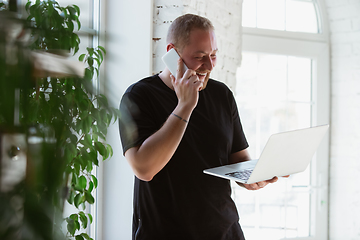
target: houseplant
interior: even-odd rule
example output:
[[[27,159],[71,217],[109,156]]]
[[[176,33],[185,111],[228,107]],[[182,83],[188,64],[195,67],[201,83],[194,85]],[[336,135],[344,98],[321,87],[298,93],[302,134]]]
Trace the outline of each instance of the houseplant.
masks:
[[[72,76],[58,77],[56,75],[37,78],[29,77],[31,84],[21,87],[19,120],[29,138],[35,136],[43,140],[39,143],[29,143],[28,158],[32,164],[29,168],[25,182],[19,188],[24,199],[24,223],[17,226],[31,232],[26,239],[50,239],[61,238],[62,213],[65,199],[72,205],[76,207],[78,211],[65,218],[67,226],[67,238],[82,239],[91,239],[88,234],[80,230],[87,228],[92,221],[92,215],[85,212],[86,204],[94,204],[93,190],[98,186],[98,180],[91,171],[98,165],[100,159],[104,160],[112,156],[112,147],[105,143],[108,126],[120,116],[118,110],[109,106],[106,97],[101,94],[94,94],[93,89],[92,79],[98,76],[100,67],[106,52],[103,47],[99,46],[94,48],[88,47],[86,53],[80,55],[79,60],[84,62],[87,66],[83,77]],[[28,1],[25,8],[29,15],[24,25],[32,31],[33,40],[27,49],[48,52],[63,52],[75,54],[79,50],[80,38],[74,31],[82,26],[79,20],[80,10],[76,5],[63,7],[53,0],[38,0],[34,3]],[[13,124],[3,117],[0,109],[0,125],[5,126]],[[41,215],[40,221],[35,219]],[[11,78],[11,74],[5,77]]]

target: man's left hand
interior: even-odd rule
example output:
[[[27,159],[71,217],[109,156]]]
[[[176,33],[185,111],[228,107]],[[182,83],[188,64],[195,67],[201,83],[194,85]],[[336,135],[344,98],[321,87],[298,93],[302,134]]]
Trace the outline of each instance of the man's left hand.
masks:
[[[274,177],[274,178],[268,180],[255,183],[249,184],[238,183],[239,185],[244,187],[245,188],[249,190],[258,190],[263,188],[270,183],[273,183],[277,181],[278,179],[278,177]]]
[[[237,182],[237,184],[249,190],[258,190],[263,188],[270,183],[275,183],[278,179],[278,177],[273,177],[273,178],[268,180],[255,183],[251,184],[245,184]],[[287,178],[290,176],[288,175],[282,177]]]

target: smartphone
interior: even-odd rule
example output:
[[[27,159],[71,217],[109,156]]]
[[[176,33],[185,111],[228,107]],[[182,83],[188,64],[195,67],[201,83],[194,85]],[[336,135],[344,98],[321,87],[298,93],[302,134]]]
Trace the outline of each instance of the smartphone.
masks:
[[[173,76],[176,77],[177,74],[178,60],[180,57],[174,48],[171,48],[162,58],[162,59],[166,66],[170,71]],[[184,72],[188,69],[186,65],[184,63]]]

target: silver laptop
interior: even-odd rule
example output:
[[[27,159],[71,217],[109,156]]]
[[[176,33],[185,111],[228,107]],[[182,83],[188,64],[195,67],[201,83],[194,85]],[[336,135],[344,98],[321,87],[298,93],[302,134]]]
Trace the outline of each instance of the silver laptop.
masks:
[[[259,159],[238,163],[212,168],[204,170],[204,173],[223,178],[249,184],[270,179],[271,179],[275,176],[285,176],[304,171],[306,169],[323,139],[330,125],[324,125],[315,127],[279,133],[271,135]]]

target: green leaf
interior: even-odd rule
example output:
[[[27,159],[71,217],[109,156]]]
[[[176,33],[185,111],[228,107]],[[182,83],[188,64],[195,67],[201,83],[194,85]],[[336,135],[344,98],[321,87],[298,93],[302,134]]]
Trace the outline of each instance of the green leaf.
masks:
[[[106,51],[104,47],[100,46],[98,46],[99,50],[100,48],[101,50],[105,55],[106,53]]]
[[[80,223],[77,221],[75,221],[74,224],[75,224],[75,228],[78,230],[80,230]]]
[[[66,217],[67,225],[67,229],[69,233],[73,236],[74,236],[76,230],[75,221],[73,219],[67,218]]]
[[[100,138],[104,140],[106,140],[106,137],[103,133],[99,132],[94,132],[93,135]]]
[[[79,215],[81,223],[83,228],[86,229],[88,224],[88,219],[85,214],[84,212],[79,212]]]
[[[94,48],[86,47],[88,48],[86,48],[90,56],[92,56],[94,52]]]
[[[72,21],[71,20],[67,22],[66,23],[68,28],[70,32],[73,32],[74,28],[74,25]]]
[[[83,236],[81,235],[76,235],[75,238],[75,240],[84,240]]]
[[[92,240],[92,237],[91,239],[87,233],[81,233],[82,236],[87,240]]]
[[[93,196],[87,191],[85,193],[85,198],[88,203],[93,204],[94,204],[95,200]]]
[[[88,147],[91,147],[92,145],[92,139],[90,134],[86,134],[84,139],[86,143],[87,148]],[[88,125],[89,123],[89,121],[85,121],[87,122]],[[90,126],[87,127],[90,128]],[[90,123],[91,125],[91,120]]]
[[[109,153],[110,157],[114,156],[113,155],[113,150],[111,146],[112,145],[107,144],[106,147]]]
[[[76,22],[78,26],[78,30],[82,29],[81,28],[81,23],[79,19],[77,17]]]
[[[81,54],[78,59],[80,60],[78,61],[83,61],[86,55],[87,54]]]
[[[67,6],[66,8],[67,8],[70,14],[72,20],[73,18],[74,20],[74,16],[76,16],[77,12],[75,8],[71,6]]]
[[[54,10],[53,5],[50,3],[48,6],[47,12],[48,10],[48,15],[51,16],[53,14]]]
[[[74,5],[76,4],[72,5],[76,11],[78,16],[80,16],[80,8],[76,5]]]
[[[25,6],[26,11],[28,12],[29,10],[30,5],[32,4],[31,1],[28,1]],[[4,4],[3,2],[2,4]]]
[[[81,189],[85,189],[87,184],[87,181],[85,177],[83,176],[82,175],[79,179],[79,180],[78,184]]]
[[[93,72],[88,68],[85,69],[85,74],[84,79],[88,80],[92,80],[93,76]]]
[[[76,163],[73,164],[75,173],[77,175],[79,175],[80,171],[80,164],[76,162]]]
[[[97,63],[99,67],[101,64],[100,60],[98,58],[94,58],[94,59]]]
[[[94,184],[91,180],[89,183],[89,186],[88,191],[91,192],[92,192],[92,191],[94,188]]]
[[[102,63],[103,61],[103,54],[101,50],[98,49],[96,50],[101,61]]]
[[[76,214],[71,214],[69,217],[69,218],[75,220],[73,221],[78,221],[78,215]]]
[[[80,42],[79,40],[79,36],[77,34],[73,33],[71,35],[71,43],[72,47],[74,47],[78,46]],[[73,23],[72,22],[72,27],[74,27]]]
[[[87,61],[89,65],[89,66],[93,66],[93,57],[89,57],[88,56]]]
[[[77,209],[81,203],[82,203],[81,198],[82,197],[80,193],[76,195],[74,199],[74,204]]]
[[[88,216],[90,221],[90,225],[93,221],[93,218],[91,214],[89,212]]]
[[[97,178],[93,175],[92,176],[91,174],[92,180],[94,183],[95,188],[97,188],[98,184],[98,182]]]
[[[72,179],[72,184],[75,185],[76,185],[78,181],[78,177],[79,173],[73,172],[72,177],[71,181]]]
[[[106,108],[108,107],[108,101],[105,95],[101,94],[100,94],[96,96],[98,101],[99,101],[101,107],[102,106]],[[102,112],[103,108],[101,111],[101,114],[103,114],[103,110]]]
[[[67,199],[69,204],[73,204],[74,202],[75,192],[72,190],[71,190],[69,195],[68,199]]]
[[[100,142],[95,142],[95,147],[97,151],[98,151],[100,155],[105,156],[106,154],[106,149],[104,145],[105,144],[103,144]]]

